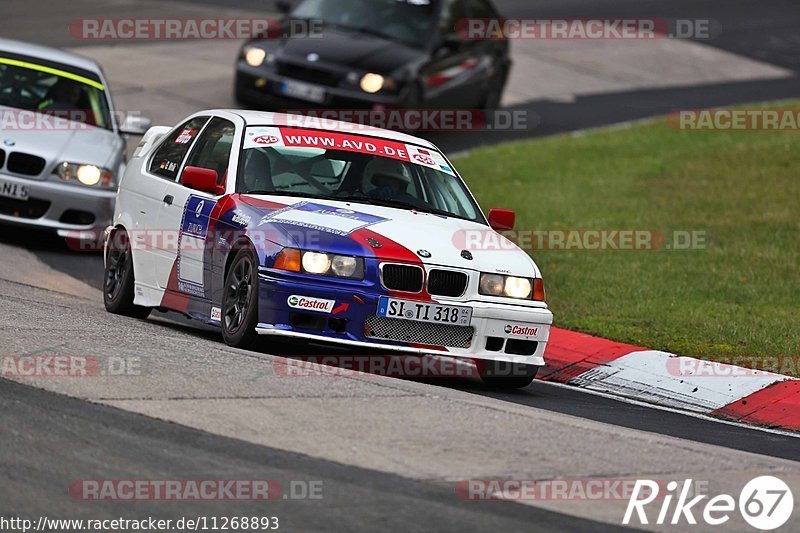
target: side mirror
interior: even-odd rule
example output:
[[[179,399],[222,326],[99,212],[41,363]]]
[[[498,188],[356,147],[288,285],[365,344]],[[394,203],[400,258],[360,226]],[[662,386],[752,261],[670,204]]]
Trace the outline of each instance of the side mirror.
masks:
[[[511,210],[501,209],[490,209],[488,217],[491,228],[497,231],[508,231],[513,230],[515,223],[515,212]]]
[[[218,185],[218,173],[214,170],[198,167],[186,166],[183,171],[181,178],[181,183],[187,187],[199,191],[217,195],[224,194],[224,190],[220,191],[223,187]]]
[[[286,0],[277,0],[275,4],[277,11],[283,14],[288,14],[291,10],[291,3]]]
[[[120,127],[120,131],[122,134],[133,135],[144,135],[151,126],[152,122],[149,118],[138,115],[127,115]]]

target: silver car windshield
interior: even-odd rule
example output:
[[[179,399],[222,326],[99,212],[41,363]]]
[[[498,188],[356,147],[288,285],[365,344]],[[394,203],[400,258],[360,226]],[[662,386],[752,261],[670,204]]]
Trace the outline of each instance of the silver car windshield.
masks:
[[[25,61],[3,57],[0,53],[0,105],[55,116],[87,125],[107,129],[113,129],[105,88],[99,81],[77,74],[66,66],[61,68],[49,62],[42,64],[30,60]]]

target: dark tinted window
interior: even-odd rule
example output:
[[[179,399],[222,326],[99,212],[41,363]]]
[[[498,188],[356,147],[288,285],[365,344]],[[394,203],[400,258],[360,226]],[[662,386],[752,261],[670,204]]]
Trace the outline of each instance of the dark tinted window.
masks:
[[[224,185],[226,180],[228,167],[235,131],[235,124],[222,118],[214,117],[197,140],[186,166],[191,166],[209,169],[216,171],[218,175],[218,185]]]
[[[170,180],[175,180],[182,162],[200,131],[207,121],[209,117],[197,117],[188,121],[172,132],[155,152],[149,167],[150,172]]]

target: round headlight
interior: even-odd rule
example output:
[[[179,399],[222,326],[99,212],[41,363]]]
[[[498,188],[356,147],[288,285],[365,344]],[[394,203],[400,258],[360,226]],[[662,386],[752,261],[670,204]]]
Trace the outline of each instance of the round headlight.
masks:
[[[253,67],[257,67],[262,65],[266,57],[266,51],[259,48],[248,48],[245,53],[245,60],[247,64]]]
[[[96,184],[100,181],[102,172],[97,166],[91,165],[80,165],[77,170],[76,176],[79,181],[85,185],[91,186]]]
[[[304,270],[309,273],[316,274],[326,274],[330,269],[331,265],[331,261],[327,254],[315,252],[304,252],[302,259],[302,265]]]
[[[344,277],[352,277],[356,270],[357,266],[356,258],[344,256],[335,256],[332,261],[332,270],[337,276]]]
[[[480,279],[480,294],[495,295],[499,296],[503,294],[504,286],[504,276],[492,274],[483,274]]]
[[[527,298],[531,295],[532,287],[530,280],[523,278],[512,277],[508,276],[505,281],[505,294],[510,297],[523,299]]]
[[[380,75],[372,73],[368,73],[362,77],[360,84],[362,90],[368,93],[372,94],[376,93],[382,89],[384,84],[384,77]]]

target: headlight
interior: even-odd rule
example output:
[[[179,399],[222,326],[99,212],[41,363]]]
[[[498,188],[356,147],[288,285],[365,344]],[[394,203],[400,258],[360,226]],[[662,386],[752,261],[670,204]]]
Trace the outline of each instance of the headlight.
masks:
[[[76,180],[83,185],[88,186],[97,186],[111,188],[116,186],[113,174],[107,169],[92,165],[64,162],[56,167],[55,171],[63,180],[68,181]]]
[[[304,270],[309,273],[316,274],[325,274],[330,270],[332,262],[328,255],[324,253],[310,252],[305,252],[302,256],[302,265]]]
[[[347,256],[334,256],[332,262],[332,271],[338,276],[348,278],[352,277],[355,273],[358,267],[358,262],[356,258]]]
[[[504,292],[509,297],[522,299],[527,298],[531,295],[532,289],[532,284],[530,280],[524,278],[506,277]]]
[[[530,279],[526,278],[485,273],[481,275],[479,286],[479,292],[484,295],[506,297],[518,299],[529,299],[533,296],[534,281]]]
[[[360,85],[361,89],[366,92],[372,94],[379,92],[383,88],[385,79],[384,77],[378,74],[368,73],[363,76],[361,80]]]
[[[364,278],[364,262],[362,258],[311,251],[302,251],[294,249],[286,248],[277,256],[275,264],[276,269],[342,278],[359,280]]]
[[[267,57],[267,52],[262,49],[254,47],[249,47],[244,49],[244,58],[247,64],[253,67],[258,67],[262,65]]]

